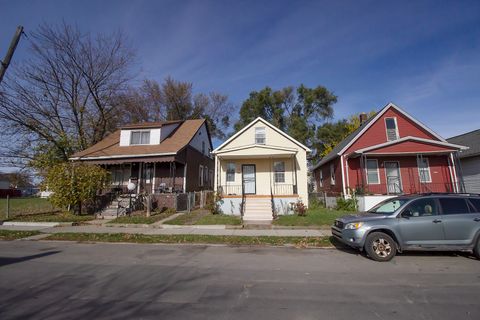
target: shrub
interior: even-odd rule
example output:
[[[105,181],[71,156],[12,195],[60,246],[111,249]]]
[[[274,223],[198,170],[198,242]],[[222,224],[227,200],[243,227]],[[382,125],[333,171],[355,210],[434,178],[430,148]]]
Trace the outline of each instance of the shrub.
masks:
[[[312,197],[309,199],[310,201],[309,207],[312,209],[324,208],[325,206],[324,202],[316,197]]]
[[[103,188],[109,180],[109,172],[99,166],[86,164],[67,162],[69,163],[60,163],[53,166],[48,170],[44,184],[49,190],[53,192],[49,199],[54,205],[60,208],[65,208],[70,207],[70,209],[75,208],[78,213],[81,213],[82,204],[90,205],[94,203],[97,192]]]
[[[342,197],[338,197],[336,200],[337,206],[336,204],[336,208],[337,210],[352,211],[356,211],[357,209],[357,203],[355,199],[345,199]]]
[[[223,213],[220,206],[220,202],[222,199],[222,197],[220,193],[207,193],[207,197],[205,207],[208,210],[213,214],[221,214]]]
[[[294,212],[299,216],[306,216],[307,208],[304,203],[300,200],[299,199],[295,205],[294,210]]]

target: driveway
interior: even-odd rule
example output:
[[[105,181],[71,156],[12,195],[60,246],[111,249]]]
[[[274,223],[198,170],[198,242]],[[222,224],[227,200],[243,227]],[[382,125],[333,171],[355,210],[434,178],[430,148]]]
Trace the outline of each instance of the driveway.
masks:
[[[186,245],[89,244],[38,241],[0,242],[0,319],[48,318],[53,319],[126,319],[145,318],[168,319],[409,319],[480,319],[480,262],[465,255],[447,254],[404,254],[387,263],[376,263],[352,251],[311,249]]]

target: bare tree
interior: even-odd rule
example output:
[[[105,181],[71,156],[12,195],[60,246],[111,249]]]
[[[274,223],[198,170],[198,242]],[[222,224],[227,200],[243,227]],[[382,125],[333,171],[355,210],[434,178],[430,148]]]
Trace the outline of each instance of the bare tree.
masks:
[[[230,121],[229,117],[234,112],[234,107],[229,101],[227,96],[219,93],[213,92],[206,94],[203,93],[193,94],[193,84],[189,82],[184,82],[175,80],[168,76],[161,85],[152,80],[145,80],[142,86],[135,88],[131,88],[124,94],[119,97],[119,102],[123,107],[125,111],[121,113],[124,115],[123,122],[130,122],[154,121],[167,120],[181,120],[206,118],[211,133],[214,137],[223,138],[226,136],[226,131],[229,127]]]
[[[64,23],[60,26],[42,25],[33,33],[29,34],[31,57],[19,65],[13,75],[4,80],[0,89],[0,122],[3,129],[1,133],[4,143],[0,149],[0,155],[6,163],[16,160],[24,164],[34,159],[34,165],[40,166],[51,161],[65,161],[74,152],[88,147],[104,138],[107,133],[114,129],[121,120],[117,96],[126,90],[128,83],[132,78],[131,68],[133,52],[127,44],[124,36],[120,33],[108,35],[94,35],[83,33],[77,28]]]

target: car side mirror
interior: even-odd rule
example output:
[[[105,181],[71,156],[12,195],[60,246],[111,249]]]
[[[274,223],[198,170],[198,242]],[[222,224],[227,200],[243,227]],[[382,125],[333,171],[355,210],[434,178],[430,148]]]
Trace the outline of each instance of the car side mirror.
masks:
[[[413,216],[412,212],[408,209],[406,210],[404,210],[401,215],[403,218],[407,218],[407,219]]]

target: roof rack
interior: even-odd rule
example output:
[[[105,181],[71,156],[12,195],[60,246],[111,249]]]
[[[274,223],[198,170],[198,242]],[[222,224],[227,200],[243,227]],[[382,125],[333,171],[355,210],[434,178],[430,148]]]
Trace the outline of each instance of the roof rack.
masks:
[[[472,196],[480,196],[480,194],[474,193],[458,193],[440,192],[430,192],[426,193],[422,193],[419,195],[455,195]]]

